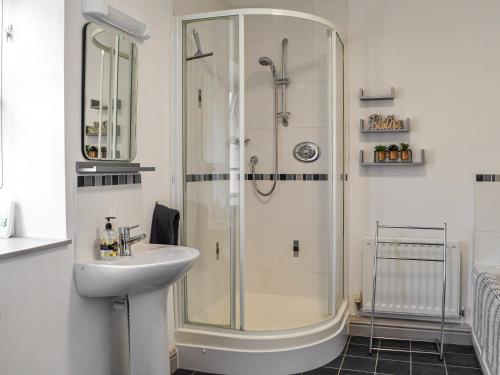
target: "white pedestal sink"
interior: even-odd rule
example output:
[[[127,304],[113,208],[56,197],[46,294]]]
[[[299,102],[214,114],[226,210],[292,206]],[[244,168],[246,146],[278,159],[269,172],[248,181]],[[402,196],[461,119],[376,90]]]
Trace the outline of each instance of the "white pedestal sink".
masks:
[[[79,294],[84,297],[114,297],[127,295],[129,300],[130,348],[130,375],[170,375],[167,333],[167,317],[166,304],[168,289],[171,284],[183,276],[195,263],[199,255],[199,250],[178,246],[144,244],[134,246],[132,256],[121,257],[112,261],[89,260],[75,263],[74,268],[76,287]]]

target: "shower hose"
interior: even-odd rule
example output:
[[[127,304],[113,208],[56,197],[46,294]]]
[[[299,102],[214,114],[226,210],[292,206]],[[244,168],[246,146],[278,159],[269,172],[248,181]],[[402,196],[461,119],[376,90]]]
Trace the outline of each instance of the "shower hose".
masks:
[[[278,116],[278,88],[275,84],[274,95],[274,135],[275,151],[274,166],[273,179],[273,183],[269,191],[265,192],[261,191],[257,183],[256,178],[255,167],[258,162],[258,158],[256,156],[252,156],[250,160],[252,176],[252,180],[253,186],[255,190],[259,195],[264,196],[270,196],[276,188],[278,177],[278,146],[279,142],[278,127],[279,123]]]

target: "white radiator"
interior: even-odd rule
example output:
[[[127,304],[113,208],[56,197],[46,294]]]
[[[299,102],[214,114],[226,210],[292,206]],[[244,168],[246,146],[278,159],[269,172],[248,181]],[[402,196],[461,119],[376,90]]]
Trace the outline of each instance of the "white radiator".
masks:
[[[374,310],[378,313],[410,315],[433,319],[441,316],[442,292],[442,274],[443,264],[438,262],[428,262],[389,260],[378,260],[376,305]],[[458,241],[448,241],[447,248],[447,261],[446,316],[452,318],[458,318],[460,313],[460,250]],[[400,244],[379,244],[379,256],[386,256],[442,259],[442,247],[434,245],[420,244],[416,245]],[[373,267],[375,244],[374,239],[366,238],[363,245],[363,312],[371,312],[372,304]],[[413,240],[398,238],[384,238],[384,240],[414,242],[433,242],[422,240]]]

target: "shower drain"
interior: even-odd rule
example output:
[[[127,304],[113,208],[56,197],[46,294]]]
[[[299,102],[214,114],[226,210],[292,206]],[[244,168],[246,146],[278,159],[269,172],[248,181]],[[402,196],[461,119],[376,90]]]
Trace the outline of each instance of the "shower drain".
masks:
[[[294,147],[293,151],[293,155],[295,159],[301,162],[307,163],[316,161],[320,156],[320,150],[319,146],[315,143],[311,142],[301,142]]]

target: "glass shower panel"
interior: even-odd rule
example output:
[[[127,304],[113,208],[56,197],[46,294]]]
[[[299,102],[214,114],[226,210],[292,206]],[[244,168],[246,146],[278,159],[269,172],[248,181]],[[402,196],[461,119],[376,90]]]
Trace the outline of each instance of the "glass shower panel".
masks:
[[[228,327],[234,326],[234,255],[237,250],[237,228],[234,224],[235,216],[239,215],[239,193],[238,189],[239,167],[238,151],[239,147],[238,128],[237,33],[236,18],[227,17],[184,23],[184,50],[183,105],[184,177],[183,238],[184,245],[200,249],[200,259],[185,278],[185,314],[187,322]]]

